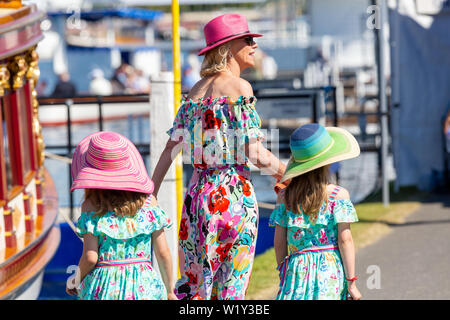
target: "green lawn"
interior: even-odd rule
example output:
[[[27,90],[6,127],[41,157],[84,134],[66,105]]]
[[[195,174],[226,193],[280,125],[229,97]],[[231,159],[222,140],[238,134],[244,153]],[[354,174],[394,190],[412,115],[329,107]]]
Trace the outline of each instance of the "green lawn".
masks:
[[[357,249],[372,243],[390,231],[389,224],[401,224],[406,216],[419,208],[421,202],[428,194],[421,192],[414,188],[402,188],[398,193],[390,192],[390,206],[385,208],[382,202],[380,193],[370,196],[362,202],[355,206],[359,218],[359,222],[352,224],[352,233],[355,245]],[[259,255],[255,258],[251,277],[246,299],[252,300],[257,299],[269,300],[275,297],[278,287],[279,280],[276,268],[275,255],[274,249],[272,248]]]

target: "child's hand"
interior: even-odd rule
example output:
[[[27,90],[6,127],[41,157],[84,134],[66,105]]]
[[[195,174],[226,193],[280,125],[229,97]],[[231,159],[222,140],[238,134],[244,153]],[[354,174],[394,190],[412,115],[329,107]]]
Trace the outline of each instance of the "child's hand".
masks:
[[[348,292],[350,296],[346,299],[349,300],[359,300],[363,297],[362,296],[360,292],[357,288],[355,283],[354,282],[348,285]]]
[[[66,284],[66,293],[70,295],[70,296],[77,295],[78,293],[75,282],[75,278],[68,280],[68,282]]]
[[[178,300],[177,296],[172,292],[170,293],[168,293],[167,296],[168,300]]]

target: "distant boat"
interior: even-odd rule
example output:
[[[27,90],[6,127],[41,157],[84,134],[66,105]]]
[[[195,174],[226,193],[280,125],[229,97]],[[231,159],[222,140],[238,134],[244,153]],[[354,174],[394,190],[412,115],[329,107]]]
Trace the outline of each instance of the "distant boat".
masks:
[[[126,119],[130,117],[145,116],[149,117],[149,109],[150,107],[148,95],[119,95],[115,96],[107,96],[103,97],[89,96],[69,98],[70,102],[70,124],[81,124],[99,122],[100,112],[103,121],[108,121]],[[39,120],[42,126],[53,126],[66,125],[68,120],[68,115],[67,98],[40,98],[39,115]],[[99,109],[101,104],[101,112]]]
[[[60,229],[55,223],[58,211],[58,201],[57,194],[52,178],[44,166],[44,147],[38,113],[35,85],[39,76],[38,57],[35,50],[37,43],[43,38],[40,25],[45,14],[37,9],[35,5],[22,5],[21,1],[0,1],[0,120],[2,124],[0,128],[0,282],[0,299],[37,299],[41,289],[44,269],[55,253],[60,243]]]
[[[156,34],[155,23],[164,13],[153,10],[133,8],[120,8],[116,9],[98,9],[82,11],[61,10],[47,12],[46,29],[43,33],[55,38],[52,50],[39,47],[38,50],[44,53],[46,57],[45,62],[51,66],[55,75],[67,71],[74,80],[79,92],[88,92],[89,74],[94,68],[100,68],[108,79],[113,76],[113,70],[117,69],[122,63],[127,63],[142,71],[145,77],[159,74],[162,69],[162,51],[155,43]],[[45,77],[51,77],[49,73]]]

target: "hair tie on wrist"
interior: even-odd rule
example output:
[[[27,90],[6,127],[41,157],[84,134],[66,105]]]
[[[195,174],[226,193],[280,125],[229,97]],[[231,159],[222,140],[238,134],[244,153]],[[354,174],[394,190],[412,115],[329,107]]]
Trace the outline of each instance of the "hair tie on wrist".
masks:
[[[358,278],[359,277],[355,276],[352,278],[346,278],[347,281],[354,281],[358,279]]]

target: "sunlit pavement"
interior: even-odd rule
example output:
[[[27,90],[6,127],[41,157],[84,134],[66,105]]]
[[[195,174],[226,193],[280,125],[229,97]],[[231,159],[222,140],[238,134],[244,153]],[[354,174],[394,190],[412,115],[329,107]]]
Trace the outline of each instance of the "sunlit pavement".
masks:
[[[364,299],[387,300],[426,299],[450,299],[450,231],[450,194],[435,194],[416,211],[406,218],[404,223],[397,225],[388,225],[393,228],[390,233],[371,245],[357,251],[356,264],[358,277],[358,287],[362,294]]]

